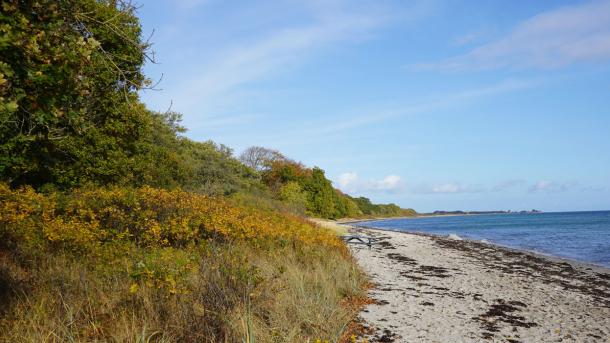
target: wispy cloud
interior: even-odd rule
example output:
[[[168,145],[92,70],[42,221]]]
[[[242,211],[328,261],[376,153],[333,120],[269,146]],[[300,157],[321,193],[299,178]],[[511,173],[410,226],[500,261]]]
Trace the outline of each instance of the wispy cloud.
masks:
[[[491,189],[492,192],[499,192],[506,191],[519,187],[526,185],[526,180],[522,179],[511,179],[499,183],[497,184],[493,187]]]
[[[565,192],[572,189],[578,185],[578,183],[573,181],[569,182],[559,182],[546,180],[542,180],[537,182],[528,188],[528,193],[548,193]]]
[[[605,0],[583,3],[552,10],[535,16],[519,24],[507,35],[489,43],[479,46],[464,54],[437,62],[421,64],[417,66],[424,69],[461,70],[492,69],[505,67],[528,68],[553,68],[581,62],[605,61],[610,60],[610,1]]]
[[[490,36],[491,32],[488,28],[484,30],[481,30],[464,34],[456,37],[451,41],[451,46],[463,46],[470,45],[481,42],[486,38]]]
[[[430,184],[418,184],[407,189],[408,192],[424,194],[447,194],[470,193],[497,192],[504,192],[514,190],[521,192],[527,192],[532,194],[539,193],[552,193],[572,191],[582,191],[597,192],[606,190],[608,188],[584,186],[576,181],[569,181],[563,182],[546,180],[542,180],[534,183],[527,187],[528,182],[523,179],[511,179],[499,183],[489,188],[481,185],[466,184],[459,182],[453,182]]]
[[[373,179],[363,180],[354,172],[347,172],[340,175],[339,176],[335,185],[341,190],[347,193],[354,194],[362,194],[378,192],[393,193],[398,193],[398,192],[423,195],[441,195],[464,194],[499,192],[504,192],[516,190],[523,194],[546,194],[572,191],[591,192],[595,192],[608,191],[609,187],[596,187],[584,186],[576,181],[570,181],[562,182],[546,180],[542,180],[534,183],[527,187],[528,181],[521,179],[511,179],[498,183],[494,186],[490,187],[478,184],[472,184],[455,181],[451,182],[430,183],[426,182],[414,183],[406,184],[404,180],[398,175],[389,175],[381,179]]]
[[[452,107],[457,105],[462,102],[466,102],[485,97],[515,91],[529,89],[544,84],[542,79],[508,79],[497,83],[435,96],[426,101],[420,103],[393,109],[374,111],[358,115],[335,119],[331,122],[323,123],[316,123],[315,128],[309,131],[314,135],[326,135],[363,126],[412,115],[417,115],[428,112]]]
[[[170,96],[178,109],[183,111],[194,108],[210,106],[219,102],[227,103],[227,97],[244,96],[239,90],[248,84],[270,78],[297,65],[339,43],[357,42],[367,38],[372,31],[385,23],[388,19],[388,15],[382,8],[367,6],[348,6],[342,2],[334,2],[333,6],[321,2],[317,4],[305,2],[300,4],[305,19],[289,23],[283,23],[271,29],[251,33],[233,41],[234,46],[217,48],[213,60],[208,60],[212,54],[208,54],[181,84]],[[189,0],[195,4],[200,1]]]
[[[401,177],[397,175],[388,175],[382,179],[378,180],[370,179],[372,180],[361,180],[355,172],[348,172],[340,175],[337,182],[338,188],[345,192],[349,193],[378,192],[385,192],[392,193],[400,191],[404,188],[404,183]]]
[[[470,193],[479,193],[485,191],[485,188],[479,185],[473,185],[463,184],[459,182],[446,182],[448,183],[428,184],[421,184],[414,186],[409,190],[414,193],[425,194],[447,194]]]

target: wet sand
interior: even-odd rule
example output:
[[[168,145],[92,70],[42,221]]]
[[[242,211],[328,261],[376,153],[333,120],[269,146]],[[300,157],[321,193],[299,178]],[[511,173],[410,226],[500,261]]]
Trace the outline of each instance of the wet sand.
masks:
[[[386,238],[370,249],[363,245],[350,245],[354,255],[375,286],[369,293],[376,303],[367,306],[359,316],[368,334],[362,334],[372,342],[610,342],[610,270],[603,268],[523,252],[474,241],[458,240],[430,235],[352,228],[350,232]]]

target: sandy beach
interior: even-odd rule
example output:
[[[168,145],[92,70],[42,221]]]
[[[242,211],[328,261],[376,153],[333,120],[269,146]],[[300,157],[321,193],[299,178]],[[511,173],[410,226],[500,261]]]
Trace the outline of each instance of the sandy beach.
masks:
[[[350,245],[355,257],[375,286],[369,292],[375,303],[367,306],[359,316],[367,334],[362,335],[373,342],[610,342],[610,273],[608,269],[528,253],[499,247],[485,243],[427,235],[356,228],[351,228],[349,232],[386,238],[370,249],[364,245]]]

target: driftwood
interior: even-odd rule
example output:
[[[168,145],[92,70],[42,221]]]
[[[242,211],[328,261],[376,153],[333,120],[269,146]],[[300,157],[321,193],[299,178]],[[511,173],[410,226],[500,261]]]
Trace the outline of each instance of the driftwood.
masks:
[[[347,243],[354,244],[362,244],[367,245],[370,249],[373,244],[379,244],[381,240],[385,239],[387,237],[376,237],[360,235],[344,235],[340,237]]]

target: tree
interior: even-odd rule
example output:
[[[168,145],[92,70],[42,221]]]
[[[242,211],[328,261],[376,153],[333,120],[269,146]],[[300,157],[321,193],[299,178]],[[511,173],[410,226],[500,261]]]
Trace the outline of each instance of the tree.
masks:
[[[270,168],[273,163],[280,161],[287,160],[287,158],[278,151],[258,146],[252,146],[243,151],[239,158],[240,161],[247,166],[257,171],[262,171]]]
[[[356,198],[353,198],[353,200],[357,205],[362,213],[366,215],[371,215],[375,213],[375,205],[373,205],[369,199],[365,197],[360,197]]]
[[[189,140],[185,140],[184,143],[186,150],[185,155],[189,162],[192,166],[195,173],[193,177],[187,181],[185,187],[188,189],[212,195],[228,195],[241,190],[251,191],[262,187],[259,175],[233,157],[231,149],[224,145],[219,145],[211,141],[203,142],[196,142]]]
[[[349,196],[343,193],[339,190],[335,189],[336,196],[335,203],[339,205],[337,206],[338,210],[337,216],[341,218],[346,217],[357,217],[363,214],[354,200]]]
[[[286,204],[294,211],[301,214],[304,214],[307,207],[307,195],[302,189],[298,182],[294,181],[290,181],[280,188],[280,199]]]
[[[141,28],[132,5],[123,1],[67,0],[52,1],[32,0],[28,1],[3,1],[0,13],[0,178],[14,185],[54,183],[64,186],[77,185],[92,179],[99,183],[116,182],[129,177],[134,172],[130,169],[138,140],[150,123],[150,116],[138,99],[137,91],[149,84],[141,70],[148,53],[148,44],[141,40]]]
[[[304,185],[303,189],[308,193],[308,210],[311,214],[319,216],[323,218],[337,218],[337,216],[334,201],[335,192],[330,181],[326,178],[323,170],[317,167],[313,167],[311,177],[304,181]]]
[[[150,112],[151,121],[137,144],[137,153],[134,159],[134,176],[130,183],[138,186],[147,185],[164,188],[173,188],[177,187],[211,195],[227,195],[242,190],[249,190],[253,187],[260,187],[260,177],[251,169],[241,163],[233,157],[232,150],[223,145],[219,145],[211,141],[205,142],[195,142],[181,135],[186,129],[180,125],[182,115],[173,112],[159,113]]]

